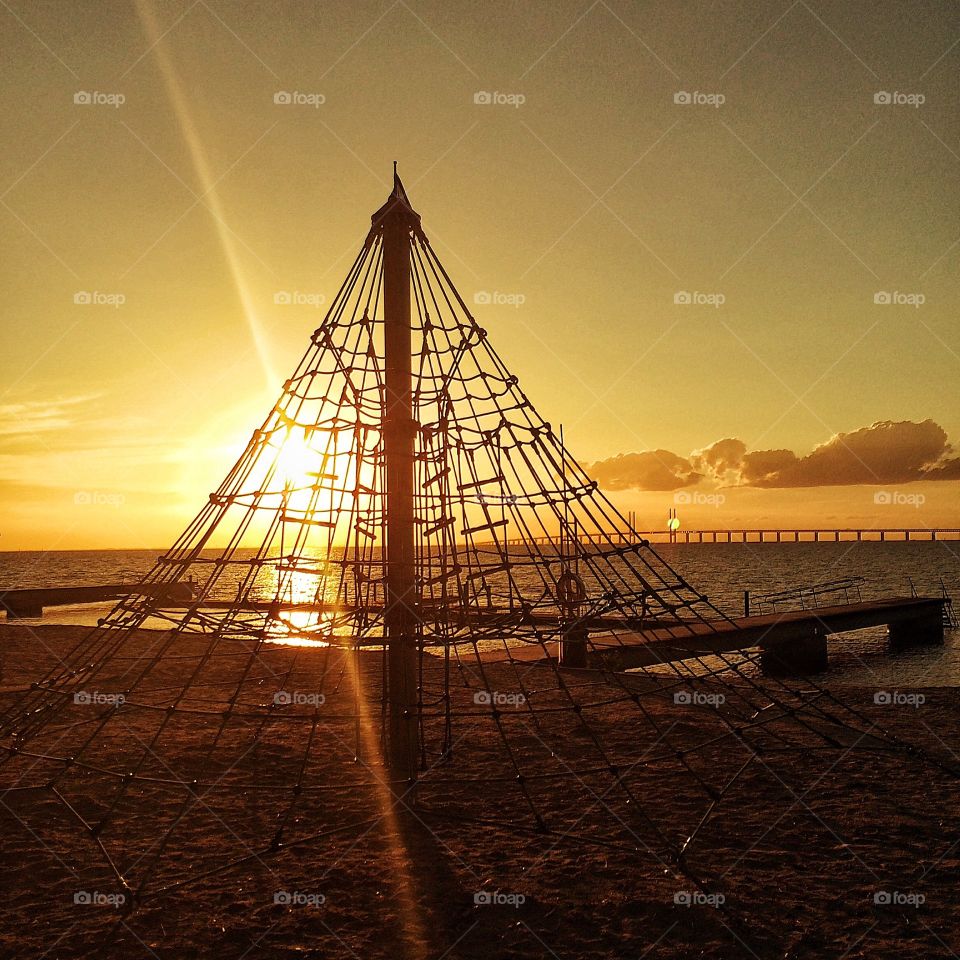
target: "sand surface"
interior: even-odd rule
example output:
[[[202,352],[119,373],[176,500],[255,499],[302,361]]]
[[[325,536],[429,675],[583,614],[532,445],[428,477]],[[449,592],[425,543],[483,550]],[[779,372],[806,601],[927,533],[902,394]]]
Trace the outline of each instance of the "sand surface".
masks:
[[[222,729],[222,703],[246,654],[230,647],[206,667],[196,698],[173,716],[149,754],[165,701],[200,660],[200,643],[183,638],[151,673],[151,685],[111,716],[71,703],[19,753],[0,755],[0,824],[3,864],[0,904],[0,956],[173,958],[406,957],[458,958],[773,957],[929,958],[960,952],[960,824],[956,816],[960,779],[923,757],[889,747],[880,727],[959,769],[960,709],[954,690],[925,689],[923,704],[874,704],[874,688],[844,688],[837,693],[879,727],[868,729],[776,718],[738,737],[729,732],[754,689],[737,690],[738,679],[699,686],[700,694],[727,692],[727,706],[677,704],[674,684],[660,693],[642,677],[614,683],[590,673],[573,673],[562,697],[544,667],[487,664],[483,678],[468,664],[461,671],[452,731],[453,757],[443,764],[430,752],[423,788],[395,809],[377,779],[376,737],[360,731],[345,705],[374,689],[379,659],[373,654],[355,668],[312,651],[270,650],[245,679],[235,717]],[[60,625],[30,628],[0,624],[2,710],[6,710],[24,686],[57,662],[85,631]],[[326,690],[328,712],[319,724],[295,717],[265,724],[261,713],[280,677],[287,688]],[[164,635],[142,632],[98,680],[98,691],[122,688],[122,676],[158,649]],[[538,710],[502,708],[499,724],[474,705],[476,689],[516,690],[521,683]],[[119,874],[135,889],[145,877],[142,900],[115,906]],[[438,708],[424,726],[432,752],[444,721]],[[707,815],[681,863],[672,855]],[[103,727],[92,748],[81,748],[93,726]],[[124,783],[121,772],[138,763],[137,778]],[[428,688],[443,665],[427,665]],[[375,701],[369,729],[377,730],[379,707]],[[704,783],[723,795],[715,805]],[[518,784],[514,763],[530,778]]]

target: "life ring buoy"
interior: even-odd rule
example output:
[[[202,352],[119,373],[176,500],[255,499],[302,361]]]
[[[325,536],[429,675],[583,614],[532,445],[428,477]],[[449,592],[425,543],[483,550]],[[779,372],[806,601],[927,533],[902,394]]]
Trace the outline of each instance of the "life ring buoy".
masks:
[[[562,603],[572,606],[582,603],[586,597],[586,589],[582,579],[576,574],[569,570],[562,573],[556,582],[556,593],[558,600]]]

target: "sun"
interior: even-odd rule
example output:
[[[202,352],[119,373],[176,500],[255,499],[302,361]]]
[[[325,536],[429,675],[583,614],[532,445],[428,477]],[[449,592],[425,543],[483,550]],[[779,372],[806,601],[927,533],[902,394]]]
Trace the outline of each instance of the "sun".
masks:
[[[267,465],[270,490],[282,494],[285,518],[288,522],[313,525],[320,529],[334,529],[342,538],[346,532],[337,528],[351,513],[354,495],[355,459],[350,446],[350,438],[333,431],[290,424],[277,434],[271,444],[273,452]]]
[[[275,462],[275,476],[286,489],[297,490],[315,485],[325,460],[329,459],[329,451],[315,446],[317,439],[323,440],[315,430],[313,437],[308,441],[306,428],[290,426],[280,443]]]

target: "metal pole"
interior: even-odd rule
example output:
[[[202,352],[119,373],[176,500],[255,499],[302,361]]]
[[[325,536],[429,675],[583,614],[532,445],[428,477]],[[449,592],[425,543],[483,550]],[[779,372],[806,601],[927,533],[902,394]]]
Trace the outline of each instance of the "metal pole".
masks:
[[[403,188],[395,174],[394,191],[380,212],[382,226],[385,378],[385,402],[383,436],[386,482],[386,589],[385,628],[387,648],[387,690],[388,706],[387,759],[393,779],[412,780],[417,776],[418,738],[417,641],[418,609],[415,573],[414,510],[414,456],[417,425],[413,419],[410,295],[411,234],[419,219],[408,204]]]

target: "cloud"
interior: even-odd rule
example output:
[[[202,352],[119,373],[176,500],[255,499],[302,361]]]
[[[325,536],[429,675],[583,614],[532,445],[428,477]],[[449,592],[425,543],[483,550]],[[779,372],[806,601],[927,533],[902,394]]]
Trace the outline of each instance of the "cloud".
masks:
[[[689,460],[664,449],[637,453],[624,454],[586,466],[587,472],[603,487],[609,490],[621,490],[634,489],[656,491],[666,491],[678,489],[693,484],[702,478],[695,470]]]
[[[928,418],[921,423],[882,421],[849,433],[838,433],[805,456],[785,465],[756,485],[772,487],[794,487],[835,485],[904,483],[924,479],[933,479],[934,475],[949,469],[947,456],[951,451],[945,430]]]
[[[76,396],[42,401],[31,400],[0,405],[0,438],[32,435],[66,429],[73,425],[75,421],[71,408],[84,404],[93,399],[93,396]]]
[[[954,457],[944,459],[941,463],[924,471],[922,479],[933,480],[956,480],[960,479],[960,458]]]
[[[746,453],[741,462],[739,473],[739,485],[746,485],[763,486],[776,477],[783,471],[794,465],[798,460],[796,454],[787,449],[774,449]]]
[[[719,483],[725,483],[729,481],[729,475],[735,473],[739,470],[748,446],[742,440],[734,438],[727,438],[715,442],[702,450],[692,452],[690,459],[697,470]]]
[[[589,465],[588,471],[605,489],[653,491],[679,489],[705,479],[717,486],[748,486],[764,488],[797,488],[819,486],[904,483],[923,480],[960,480],[960,457],[955,456],[944,429],[932,420],[917,421],[879,421],[849,433],[838,433],[802,457],[788,449],[748,451],[745,441],[727,437],[685,457],[663,450],[624,454]]]

